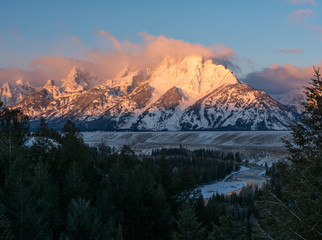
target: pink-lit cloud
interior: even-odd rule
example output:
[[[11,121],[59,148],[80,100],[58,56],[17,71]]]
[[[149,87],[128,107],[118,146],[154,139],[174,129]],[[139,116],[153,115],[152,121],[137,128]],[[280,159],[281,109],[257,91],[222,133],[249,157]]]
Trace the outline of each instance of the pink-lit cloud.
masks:
[[[29,71],[23,70],[16,68],[11,68],[7,69],[0,69],[0,83],[2,84],[6,82],[10,82],[13,83],[20,79],[26,80],[28,82],[32,85],[38,88],[45,78],[46,80],[48,76],[49,75],[45,73],[47,72],[41,71],[42,72],[36,71]]]
[[[114,45],[115,49],[118,51],[122,51],[122,44],[116,39],[114,35],[108,32],[101,30],[99,30],[95,32],[97,33],[95,34],[106,37],[107,39],[111,40]]]
[[[288,54],[291,53],[303,53],[303,50],[301,49],[285,49],[281,48],[280,47],[279,52]]]
[[[316,4],[315,0],[286,0],[289,2],[295,5],[304,4],[309,4],[314,5]]]
[[[298,23],[305,22],[309,19],[316,16],[316,14],[313,10],[309,9],[299,9],[299,10],[292,12],[288,17],[288,19],[289,21]]]
[[[271,68],[266,68],[261,71],[248,74],[243,80],[250,85],[254,87],[268,92],[269,93],[281,93],[289,91],[295,89],[299,89],[304,86],[307,86],[313,76],[314,72],[312,66],[298,67],[291,64],[286,64],[280,65],[276,64],[269,67]],[[322,59],[318,65],[313,65],[317,67],[322,66]]]
[[[288,20],[291,22],[295,22],[297,24],[302,24],[305,28],[310,30],[319,32],[320,35],[322,35],[322,26],[320,25],[313,24],[308,22],[309,19],[314,17],[318,15],[313,11],[310,9],[300,9],[298,10],[293,12],[288,16]]]
[[[55,56],[56,57],[50,57],[46,56],[36,59],[32,60],[31,65],[32,69],[36,72],[42,73],[43,75],[47,76],[47,79],[43,79],[45,80],[52,79],[59,80],[66,76],[66,75],[72,68],[72,67],[76,65],[90,70],[93,69],[93,64],[87,61],[77,59],[67,58]]]
[[[81,43],[81,41],[78,37],[74,36],[73,35],[72,40],[77,43]]]
[[[151,35],[144,32],[139,34],[142,40],[142,43],[134,43],[128,40],[119,41],[110,33],[101,30],[96,32],[97,35],[104,36],[105,40],[111,45],[107,50],[89,49],[84,46],[82,42],[72,37],[73,42],[79,42],[79,48],[83,55],[82,57],[74,58],[67,58],[60,56],[46,56],[36,59],[31,62],[31,66],[34,71],[46,77],[43,82],[48,79],[52,79],[59,80],[66,76],[72,67],[76,65],[85,69],[95,74],[102,79],[112,78],[126,68],[130,70],[134,70],[141,67],[151,67],[159,63],[165,56],[182,57],[193,55],[202,56],[215,59],[219,63],[224,63],[228,65],[233,60],[237,60],[238,56],[234,50],[222,44],[217,44],[207,47],[200,44],[194,44],[180,40],[169,38],[162,35],[158,36]],[[229,66],[234,68],[234,65]]]

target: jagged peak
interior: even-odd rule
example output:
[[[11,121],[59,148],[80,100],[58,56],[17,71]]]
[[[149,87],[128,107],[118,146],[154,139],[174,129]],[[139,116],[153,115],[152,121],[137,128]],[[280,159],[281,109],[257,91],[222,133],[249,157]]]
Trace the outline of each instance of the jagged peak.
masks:
[[[85,90],[87,90],[89,86],[88,79],[89,75],[84,69],[77,67],[79,66],[74,65],[70,72],[68,73],[67,77],[61,80],[63,82],[62,86],[66,92],[77,92]]]
[[[27,87],[32,88],[31,84],[28,82],[20,78],[21,79],[18,79],[15,83],[16,86]]]
[[[11,86],[12,88],[12,84],[8,82],[5,82],[1,87],[1,88],[5,88],[10,89]]]
[[[56,86],[56,84],[54,80],[50,79],[51,80],[47,80],[43,87],[43,88],[51,86]]]
[[[74,65],[70,72],[68,74],[66,78],[65,77],[65,81],[74,81],[79,84],[80,84],[80,82],[88,80],[86,78],[88,74],[87,73],[83,68],[79,68],[78,66]]]

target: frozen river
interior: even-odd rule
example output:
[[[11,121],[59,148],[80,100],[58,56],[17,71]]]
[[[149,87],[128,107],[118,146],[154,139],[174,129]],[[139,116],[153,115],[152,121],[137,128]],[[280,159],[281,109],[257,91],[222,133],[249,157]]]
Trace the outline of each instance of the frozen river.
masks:
[[[265,168],[258,166],[242,166],[240,170],[229,175],[223,180],[215,183],[205,185],[200,187],[202,195],[206,199],[211,197],[212,195],[217,193],[220,194],[228,195],[234,192],[239,193],[244,186],[251,185],[262,187],[265,182],[267,181],[267,177],[265,177]]]

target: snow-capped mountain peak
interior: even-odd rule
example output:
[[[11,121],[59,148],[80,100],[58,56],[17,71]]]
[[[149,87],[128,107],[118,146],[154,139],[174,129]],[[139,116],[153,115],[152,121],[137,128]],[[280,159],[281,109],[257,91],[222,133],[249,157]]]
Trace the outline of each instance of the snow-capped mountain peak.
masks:
[[[201,94],[205,94],[214,89],[224,84],[234,84],[238,82],[236,77],[231,70],[227,69],[221,65],[215,65],[211,59],[208,60],[202,57],[192,56],[179,59],[169,58],[165,58],[155,69],[152,77],[154,82],[150,83],[157,88],[163,87],[168,89],[171,87],[175,86],[182,89],[184,91],[188,92]]]
[[[292,110],[273,99],[265,93],[240,82],[232,71],[221,65],[216,65],[212,60],[197,56],[187,57],[166,57],[158,64],[150,68],[137,69],[133,71],[126,69],[114,78],[108,80],[103,84],[92,86],[94,81],[88,72],[75,66],[64,80],[60,88],[51,80],[47,81],[43,88],[25,99],[14,107],[23,110],[33,121],[45,116],[51,122],[58,124],[68,119],[72,119],[85,129],[92,130],[130,129],[135,130],[185,130],[208,129],[285,130],[297,115]]]
[[[61,88],[58,86],[56,84],[54,80],[47,80],[47,81],[43,87],[42,89],[45,90],[51,95],[50,98],[54,98],[54,99],[58,98],[62,96],[62,92],[63,92]]]
[[[52,86],[56,86],[56,84],[54,80],[50,79],[51,80],[47,80],[43,87],[44,88],[51,87]]]
[[[223,66],[214,64],[212,60],[197,56],[191,56],[183,58],[172,58],[168,57],[164,58],[162,62],[154,68],[149,83],[152,88],[155,89],[153,96],[155,100],[162,96],[167,90],[173,87],[179,88],[186,97],[184,102],[181,103],[181,108],[185,108],[191,105],[196,101],[208,93],[223,85],[239,83],[238,82],[237,78],[231,70],[227,69]]]
[[[62,79],[63,84],[62,85],[63,90],[70,93],[80,92],[88,89],[89,87],[88,79],[89,75],[85,70],[80,68],[76,66],[74,66],[65,79]]]
[[[30,82],[27,82],[22,79],[18,79],[15,83],[16,85],[30,87],[32,86],[28,83]]]
[[[22,100],[24,98],[28,96],[35,91],[35,87],[34,89],[29,83],[22,80],[23,79],[19,79],[14,83],[8,83],[8,82],[3,84],[0,89],[0,101],[3,102],[4,106],[6,107],[10,107],[16,104]]]

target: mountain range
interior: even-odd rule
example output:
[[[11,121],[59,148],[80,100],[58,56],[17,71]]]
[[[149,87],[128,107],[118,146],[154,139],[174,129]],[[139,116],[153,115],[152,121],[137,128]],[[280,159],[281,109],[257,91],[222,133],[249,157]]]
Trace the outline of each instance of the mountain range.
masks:
[[[30,117],[31,123],[36,124],[41,117],[45,117],[51,127],[60,128],[67,119],[71,119],[83,130],[131,130],[142,131],[219,130],[286,130],[298,114],[295,107],[284,105],[264,92],[256,89],[238,80],[232,71],[224,66],[215,64],[211,59],[195,56],[180,58],[165,57],[157,66],[131,71],[125,68],[116,78],[100,81],[94,75],[89,73],[84,69],[75,66],[66,77],[60,81],[48,80],[42,88],[36,89],[29,84],[20,80],[13,84],[4,84],[0,89],[0,99],[6,106],[21,110]]]

